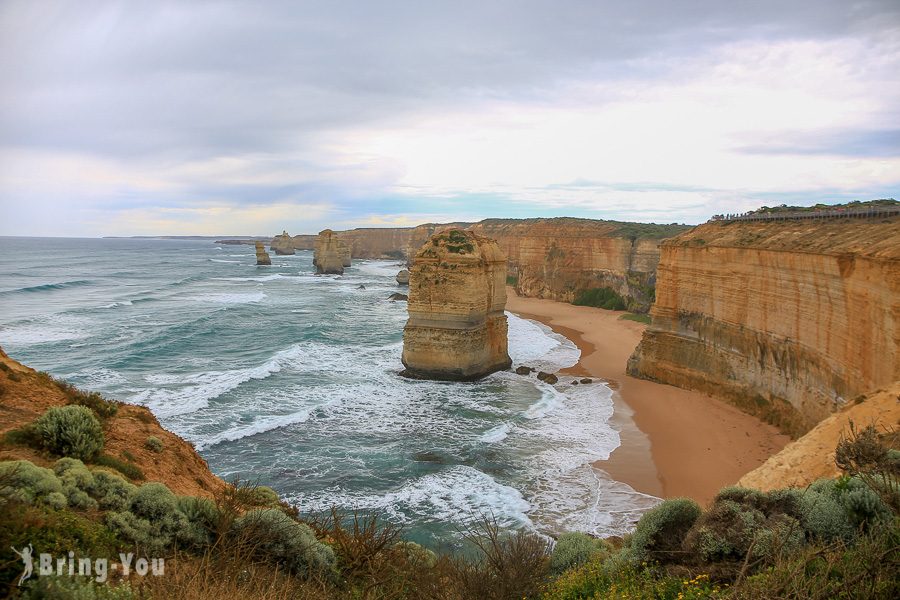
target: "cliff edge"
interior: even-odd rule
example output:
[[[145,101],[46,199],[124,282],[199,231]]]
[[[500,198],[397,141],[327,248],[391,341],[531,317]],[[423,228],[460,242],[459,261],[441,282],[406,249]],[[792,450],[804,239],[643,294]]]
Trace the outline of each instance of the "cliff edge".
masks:
[[[900,216],[886,218],[710,222],[662,243],[655,303],[651,311],[652,322],[627,366],[631,375],[717,395],[774,424],[796,438],[855,396],[900,380]]]
[[[409,318],[404,330],[402,361],[405,368],[404,375],[415,378],[449,380],[472,380],[509,367],[511,360],[508,354],[507,319],[504,312],[506,300],[506,258],[493,240],[459,229],[451,230],[433,235],[416,253],[410,271],[408,308]]]

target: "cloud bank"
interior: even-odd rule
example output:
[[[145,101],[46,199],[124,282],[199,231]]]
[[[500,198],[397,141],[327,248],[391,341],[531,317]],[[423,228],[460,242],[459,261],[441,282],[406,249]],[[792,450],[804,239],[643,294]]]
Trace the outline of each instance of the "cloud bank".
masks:
[[[664,222],[699,222],[718,212],[735,212],[769,204],[897,197],[900,180],[900,6],[895,2],[833,2],[829,0],[745,3],[644,1],[625,3],[576,1],[412,2],[10,2],[0,4],[0,235],[255,234],[442,220],[566,215]]]

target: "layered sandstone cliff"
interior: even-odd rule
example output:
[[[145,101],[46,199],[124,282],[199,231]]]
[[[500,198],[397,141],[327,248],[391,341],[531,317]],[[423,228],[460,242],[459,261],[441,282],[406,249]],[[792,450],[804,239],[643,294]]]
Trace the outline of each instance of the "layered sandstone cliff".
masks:
[[[330,228],[319,232],[313,259],[313,263],[316,267],[317,273],[324,274],[343,274],[344,270],[343,263],[343,257],[339,245],[339,241],[335,233]]]
[[[284,230],[283,233],[274,237],[271,242],[270,249],[275,252],[276,255],[294,255],[295,253],[292,237]]]
[[[266,251],[263,242],[257,241],[255,244],[255,251],[256,255],[257,265],[271,265],[271,261],[270,257]]]
[[[406,260],[410,236],[413,230],[410,226],[402,228],[359,228],[351,230],[338,232],[339,238],[350,247],[352,257],[360,259],[391,259]]]
[[[338,253],[343,267],[347,267],[351,266],[352,262],[351,257],[351,248],[342,240],[338,237],[337,243]]]
[[[741,478],[738,485],[767,491],[787,487],[804,487],[821,478],[833,478],[840,474],[835,461],[835,451],[840,439],[849,435],[851,422],[859,430],[873,424],[879,432],[897,431],[900,426],[900,381],[855,400],[841,411],[828,417],[799,439],[789,444],[761,465]]]
[[[651,312],[652,324],[629,362],[628,371],[633,375],[718,395],[796,435],[808,430],[851,397],[900,380],[900,217],[869,219],[798,220],[755,222],[711,222],[663,243],[658,270],[656,300]]]
[[[404,330],[402,361],[406,369],[403,374],[410,377],[447,380],[473,380],[511,365],[507,347],[507,320],[504,312],[506,300],[506,258],[495,241],[467,231],[454,229],[433,235],[416,253],[410,269],[410,286],[408,304],[409,318]]]
[[[631,311],[646,312],[654,299],[655,276],[661,238],[686,231],[688,226],[643,224],[571,218],[547,219],[489,219],[477,223],[429,224],[416,227],[411,236],[410,246],[421,245],[429,235],[457,226],[496,240],[508,258],[508,272],[518,294],[567,302],[573,302],[580,292],[600,288],[609,288],[621,296]]]

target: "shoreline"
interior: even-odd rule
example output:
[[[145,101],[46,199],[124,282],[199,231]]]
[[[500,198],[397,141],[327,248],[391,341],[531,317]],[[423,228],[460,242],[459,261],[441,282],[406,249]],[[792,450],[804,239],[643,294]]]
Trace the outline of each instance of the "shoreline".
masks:
[[[507,288],[508,297],[506,309],[521,317],[541,322],[574,342],[581,351],[579,363],[560,372],[572,375],[602,379],[613,391],[614,411],[609,423],[620,433],[620,443],[607,460],[592,463],[595,468],[643,493],[664,498],[687,496],[704,505],[724,486],[735,484],[741,477],[761,464],[791,440],[773,427],[722,401],[702,393],[634,378],[624,374],[627,359],[637,345],[646,326],[637,322],[619,319],[624,312],[572,305],[545,299],[518,297],[512,288]]]

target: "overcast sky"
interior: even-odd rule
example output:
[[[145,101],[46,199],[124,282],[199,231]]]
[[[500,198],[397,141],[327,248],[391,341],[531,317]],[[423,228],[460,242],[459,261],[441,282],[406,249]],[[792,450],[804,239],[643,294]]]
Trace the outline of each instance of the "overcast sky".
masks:
[[[0,235],[272,234],[276,232],[311,233],[326,227],[384,226],[493,217],[576,216],[642,221],[698,223],[718,212],[740,212],[763,205],[804,204],[900,196],[900,2],[839,0],[778,1],[556,0],[245,2],[138,2],[2,0],[0,12]]]

